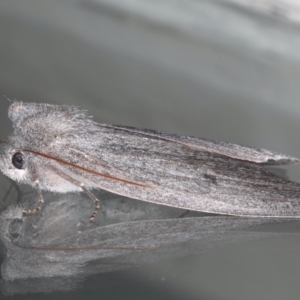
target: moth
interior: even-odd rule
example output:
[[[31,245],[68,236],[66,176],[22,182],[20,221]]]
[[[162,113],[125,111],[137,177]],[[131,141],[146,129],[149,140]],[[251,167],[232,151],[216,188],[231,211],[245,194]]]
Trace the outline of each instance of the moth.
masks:
[[[300,184],[280,177],[270,172],[264,165],[298,163],[300,159],[262,149],[258,149],[234,144],[137,128],[102,124],[95,122],[83,111],[73,106],[17,102],[13,102],[9,108],[8,115],[13,125],[13,132],[6,142],[0,143],[0,168],[4,174],[18,182],[29,184],[37,190],[39,204],[31,210],[24,211],[24,215],[33,214],[41,210],[43,202],[42,190],[64,193],[73,192],[85,192],[95,202],[95,209],[90,219],[94,219],[100,208],[99,201],[90,190],[98,188],[139,200],[185,209],[220,214],[253,217],[277,217],[300,218]]]

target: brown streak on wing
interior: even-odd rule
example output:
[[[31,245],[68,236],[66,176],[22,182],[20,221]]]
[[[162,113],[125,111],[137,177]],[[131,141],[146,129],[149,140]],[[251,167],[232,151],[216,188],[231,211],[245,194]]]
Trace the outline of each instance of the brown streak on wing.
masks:
[[[65,164],[81,170],[86,172],[90,173],[103,177],[114,180],[129,184],[137,186],[149,188],[153,188],[153,187],[148,185],[120,178],[105,174],[94,171],[77,165],[64,160],[50,155],[39,152],[33,150],[27,149],[21,149],[21,151],[28,152],[44,157],[50,159],[54,160],[63,164]]]

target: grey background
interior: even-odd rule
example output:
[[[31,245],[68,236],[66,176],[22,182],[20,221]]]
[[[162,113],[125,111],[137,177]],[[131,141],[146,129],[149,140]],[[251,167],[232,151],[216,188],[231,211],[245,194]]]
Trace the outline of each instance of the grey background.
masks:
[[[215,139],[265,148],[298,157],[300,149],[299,130],[300,29],[296,13],[298,8],[296,2],[274,1],[259,1],[265,5],[257,6],[251,1],[243,1],[244,5],[238,5],[233,1],[208,1],[176,0],[149,1],[120,0],[8,1],[0,1],[0,94],[16,100],[76,105],[87,110],[98,122],[128,125]],[[152,299],[162,297],[193,299],[298,299],[300,291],[299,282],[300,269],[299,254],[300,241],[294,238],[285,238],[258,242],[232,249],[214,250],[210,252],[171,263],[160,264],[124,273],[108,274],[92,279],[77,293],[58,295],[63,299],[70,297],[80,299],[91,297],[134,299],[142,296]],[[0,135],[4,140],[11,130],[7,116],[8,100],[0,96]],[[287,167],[289,178],[300,182],[300,166]],[[1,175],[0,180],[1,195],[5,193],[10,182]],[[274,231],[289,230],[287,226],[274,226]]]

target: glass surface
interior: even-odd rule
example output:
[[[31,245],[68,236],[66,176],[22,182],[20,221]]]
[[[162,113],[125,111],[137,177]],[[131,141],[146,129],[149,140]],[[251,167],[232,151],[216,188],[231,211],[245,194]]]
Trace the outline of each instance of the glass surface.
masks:
[[[96,122],[127,125],[232,142],[271,150],[299,157],[300,143],[299,138],[300,40],[298,19],[290,17],[292,8],[279,6],[280,1],[274,1],[274,7],[239,6],[233,1],[112,1],[96,0],[72,1],[0,1],[0,61],[0,91],[2,96],[0,114],[0,137],[5,140],[11,131],[11,125],[7,117],[8,98],[25,101],[75,105],[90,112]],[[9,299],[85,299],[89,298],[118,299],[297,299],[300,292],[299,283],[300,268],[298,256],[300,242],[298,222],[227,218],[194,214],[181,216],[184,212],[134,201],[103,192],[98,192],[104,205],[99,226],[126,221],[132,228],[126,241],[126,234],[120,235],[117,248],[127,252],[119,256],[112,253],[113,261],[88,260],[85,250],[81,251],[82,259],[90,262],[72,277],[7,281],[3,279],[1,284],[2,298],[12,295]],[[41,224],[25,236],[19,221],[14,221],[8,233],[19,239],[32,250],[35,233],[45,227],[44,243],[50,235],[68,233],[73,224],[78,224],[76,217],[87,227],[92,205],[82,194],[61,195],[45,193],[46,207],[44,214],[50,221],[60,203],[69,212],[57,211],[56,218],[65,216],[70,219],[60,219],[61,231]],[[1,208],[37,200],[33,190],[12,184],[5,176],[0,176]],[[121,249],[121,244],[135,243],[134,233],[150,219],[160,219],[149,233],[147,240],[138,235],[139,255],[130,249]],[[300,181],[300,168],[296,165],[280,168],[291,180]],[[20,262],[20,274],[26,273],[22,263],[35,257],[29,251]],[[58,251],[49,270],[57,263],[57,257],[63,261],[70,256]],[[51,256],[43,244],[36,244],[40,255]],[[179,229],[175,232],[163,222],[170,218]],[[157,232],[162,228],[168,228],[168,234],[162,239]],[[159,250],[145,251],[150,243],[155,244]],[[33,262],[28,267],[28,272],[36,270]],[[11,262],[13,267],[18,266],[17,259]],[[39,258],[38,264],[43,266],[44,260]],[[110,215],[105,217],[104,211],[111,211]],[[138,261],[139,267],[131,266]],[[26,226],[33,225],[27,220]],[[7,232],[2,228],[1,235]],[[187,227],[186,234],[181,233]]]

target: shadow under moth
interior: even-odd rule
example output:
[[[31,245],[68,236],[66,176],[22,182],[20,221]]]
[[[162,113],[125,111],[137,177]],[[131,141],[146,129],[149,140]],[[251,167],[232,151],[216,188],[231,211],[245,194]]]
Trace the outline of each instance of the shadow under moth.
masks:
[[[8,115],[13,124],[13,132],[7,141],[0,142],[0,168],[5,175],[21,183],[29,184],[37,190],[38,196],[37,207],[23,213],[32,214],[41,210],[43,202],[42,190],[64,193],[85,191],[95,204],[95,209],[91,216],[92,221],[100,209],[98,200],[90,190],[97,188],[103,189],[113,193],[144,201],[191,210],[221,214],[252,217],[275,217],[300,218],[300,184],[280,177],[270,172],[264,165],[298,163],[299,159],[263,149],[259,149],[228,143],[130,127],[101,124],[93,121],[86,112],[71,106],[17,102],[13,102],[9,108]]]

